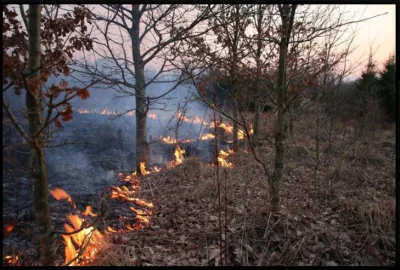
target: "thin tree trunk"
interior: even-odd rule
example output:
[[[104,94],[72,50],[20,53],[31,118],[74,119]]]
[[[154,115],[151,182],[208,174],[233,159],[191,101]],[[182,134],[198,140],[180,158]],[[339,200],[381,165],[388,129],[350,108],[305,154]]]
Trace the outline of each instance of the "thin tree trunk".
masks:
[[[238,47],[240,35],[239,31],[240,23],[240,7],[238,4],[235,8],[235,27],[233,35],[232,54],[232,64],[230,73],[231,79],[231,86],[233,94],[233,132],[233,151],[236,152],[239,150],[238,135],[238,126],[237,122],[238,118],[238,111],[239,109],[237,97],[237,74],[238,56],[238,52],[239,48]]]
[[[290,111],[289,124],[289,129],[290,137],[293,138],[294,134],[294,121],[293,110],[291,107]]]
[[[262,87],[260,83],[261,77],[261,61],[262,47],[263,45],[262,40],[263,30],[262,26],[263,16],[263,9],[261,5],[258,5],[258,13],[256,29],[257,29],[257,49],[255,57],[256,65],[256,90],[255,88],[256,94],[255,107],[254,130],[253,141],[254,145],[259,146],[258,138],[259,140],[259,127],[260,115],[262,112],[262,110],[259,98],[259,92]]]
[[[239,150],[238,135],[238,126],[237,122],[238,116],[238,107],[235,101],[233,104],[233,119],[234,117],[233,126],[233,151],[236,152]]]
[[[254,125],[253,130],[254,128],[253,139],[253,145],[258,146],[259,144],[258,140],[259,138],[259,127],[261,106],[259,102],[256,102],[255,105],[255,112],[254,121]]]
[[[40,69],[39,69],[41,61],[40,40],[40,33],[41,5],[37,4],[29,4],[29,26],[28,30],[29,46],[29,68],[30,72],[35,71],[27,79],[34,83],[27,85],[33,85],[27,90],[26,101],[26,105],[29,129],[30,136],[32,140],[31,145],[31,151],[30,174],[34,181],[34,205],[35,217],[39,235],[40,243],[40,265],[47,266],[53,266],[55,261],[55,256],[54,236],[52,229],[48,199],[48,188],[46,166],[45,162],[44,141],[44,135],[41,131],[36,137],[35,134],[42,128],[42,113],[40,100],[41,96]]]
[[[277,90],[278,116],[275,137],[275,145],[276,149],[274,170],[272,174],[270,185],[271,201],[271,211],[274,212],[279,211],[280,205],[280,184],[283,176],[284,158],[284,143],[286,136],[287,128],[286,117],[287,119],[286,97],[286,59],[291,29],[293,22],[294,14],[296,6],[292,4],[292,10],[289,5],[285,4],[282,8],[281,19],[282,17],[282,28],[283,32],[279,46],[280,50],[278,72]]]
[[[139,32],[140,34],[140,19],[141,15],[139,11],[139,5],[132,5],[132,27],[131,31],[132,49],[132,53],[134,62],[135,74],[135,89],[136,111],[136,164],[137,172],[140,172],[140,163],[145,163],[146,166],[148,166],[149,154],[149,145],[147,141],[146,127],[146,119],[148,108],[147,99],[146,101],[145,82],[144,65],[140,49]]]

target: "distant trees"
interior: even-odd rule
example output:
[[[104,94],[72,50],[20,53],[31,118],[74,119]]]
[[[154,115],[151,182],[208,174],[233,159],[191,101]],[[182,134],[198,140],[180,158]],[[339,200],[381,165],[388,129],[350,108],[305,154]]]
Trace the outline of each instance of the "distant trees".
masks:
[[[395,121],[396,101],[396,85],[395,87],[396,78],[395,55],[390,55],[388,60],[384,64],[383,71],[378,70],[371,54],[365,69],[362,73],[360,78],[355,81],[355,98],[358,106],[358,110],[361,116],[368,112],[368,101],[373,102],[379,102],[380,105],[388,121]]]
[[[338,45],[346,42],[344,34],[350,25],[364,20],[357,21],[343,18],[344,11],[338,6],[284,5],[243,5],[243,11],[239,16],[235,16],[239,12],[230,12],[230,20],[226,21],[227,26],[220,27],[214,36],[196,43],[193,47],[197,49],[191,58],[182,58],[182,62],[196,66],[208,66],[211,71],[206,76],[202,76],[203,81],[193,80],[201,98],[210,106],[230,120],[244,128],[247,136],[248,121],[241,110],[237,110],[238,118],[221,108],[219,104],[206,99],[203,94],[207,92],[207,88],[212,90],[210,79],[221,84],[220,78],[230,77],[235,79],[225,81],[229,86],[225,92],[231,94],[232,102],[239,108],[250,99],[256,105],[258,114],[262,111],[263,107],[267,105],[276,111],[275,136],[274,141],[269,141],[265,133],[262,139],[268,141],[275,147],[275,167],[271,173],[265,164],[270,163],[257,157],[253,147],[258,139],[251,140],[250,145],[256,160],[262,164],[270,185],[272,210],[276,212],[279,208],[279,193],[285,161],[285,145],[289,124],[293,131],[293,117],[306,108],[305,103],[319,102],[331,80],[330,76],[338,65],[343,63],[351,51],[347,46],[341,51],[337,49]],[[235,44],[235,25],[240,25],[237,43],[245,45],[235,52],[240,53],[240,57],[234,55]],[[340,83],[348,69],[342,74],[335,74]],[[196,74],[195,69],[186,69],[182,71],[189,74]],[[256,112],[254,119],[255,125],[257,125],[259,117]],[[316,89],[315,96],[311,96],[310,89]],[[222,44],[222,46],[210,46],[215,44]],[[211,76],[211,74],[219,74],[222,76]],[[232,88],[241,89],[235,92]],[[324,42],[325,37],[329,38]]]
[[[395,121],[396,117],[396,63],[395,54],[389,56],[389,58],[384,65],[384,69],[380,73],[380,77],[378,81],[378,95],[380,99],[380,103],[385,112],[388,117],[388,121]]]
[[[47,5],[31,4],[27,13],[20,4],[20,11],[23,23],[18,18],[18,14],[8,5],[3,5],[3,110],[15,128],[30,147],[30,174],[33,180],[33,205],[40,243],[40,265],[54,265],[56,253],[48,200],[48,188],[45,153],[45,147],[51,147],[53,127],[62,127],[61,123],[72,119],[72,107],[69,102],[76,96],[86,100],[89,96],[87,88],[68,87],[68,83],[64,79],[48,88],[43,86],[51,76],[69,75],[68,58],[72,58],[75,51],[92,50],[92,40],[87,33],[86,22],[90,23],[90,15],[85,8],[77,7],[70,13],[60,14],[60,5]],[[16,116],[13,109],[5,98],[5,93],[12,90],[18,95],[26,92],[26,102],[23,115],[27,122]]]
[[[359,116],[363,117],[367,110],[368,101],[375,98],[377,96],[378,86],[378,79],[376,67],[371,54],[370,54],[366,69],[366,70],[362,72],[360,79],[356,81],[356,96],[358,108]]]

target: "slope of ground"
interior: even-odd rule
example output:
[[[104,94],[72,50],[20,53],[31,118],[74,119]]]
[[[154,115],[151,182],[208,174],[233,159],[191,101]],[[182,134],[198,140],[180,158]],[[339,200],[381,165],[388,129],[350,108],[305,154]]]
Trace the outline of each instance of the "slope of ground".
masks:
[[[356,157],[351,147],[342,151],[328,151],[325,142],[321,148],[319,168],[315,170],[315,145],[303,135],[300,139],[288,138],[286,174],[281,191],[281,212],[270,214],[268,179],[259,165],[247,149],[228,157],[235,165],[232,169],[219,168],[219,178],[215,175],[217,169],[192,157],[174,169],[145,177],[142,181],[141,196],[153,202],[155,207],[150,226],[142,230],[110,237],[110,247],[103,250],[94,263],[102,265],[315,265],[325,266],[346,265],[352,266],[373,265],[395,265],[395,183],[394,132],[393,127],[386,127],[379,130],[380,136],[372,141],[369,133],[358,143]],[[272,146],[264,145],[255,150],[271,169],[274,154]],[[219,179],[220,200],[218,196],[218,183]]]

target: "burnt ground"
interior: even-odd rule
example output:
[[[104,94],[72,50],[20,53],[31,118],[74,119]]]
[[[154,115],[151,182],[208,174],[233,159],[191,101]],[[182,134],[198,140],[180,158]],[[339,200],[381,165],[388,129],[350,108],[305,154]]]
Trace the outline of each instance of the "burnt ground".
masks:
[[[333,133],[332,146],[328,147],[327,136],[321,136],[320,147],[320,166],[316,169],[316,148],[312,131],[312,123],[307,119],[302,119],[296,124],[294,135],[288,138],[285,172],[281,193],[281,212],[272,214],[269,209],[269,193],[268,180],[261,167],[254,159],[248,147],[227,158],[235,165],[233,169],[219,169],[219,179],[216,175],[216,168],[197,158],[189,158],[179,166],[143,177],[140,196],[155,205],[150,225],[142,230],[112,234],[106,237],[106,245],[97,255],[92,265],[296,265],[318,265],[322,266],[347,265],[395,265],[395,130],[393,125],[377,125],[373,131],[368,129],[353,149],[351,133],[355,129],[351,124],[346,126],[339,123]],[[28,179],[11,168],[3,169],[3,220],[10,223],[15,222],[17,227],[3,241],[3,255],[18,254],[22,265],[36,265],[38,260],[37,240],[29,198],[32,188]],[[122,170],[123,157],[112,167],[99,166],[106,173],[95,175],[88,172],[79,176],[77,171],[66,169],[56,177],[67,177],[71,182],[63,186],[71,195],[81,210],[88,204],[92,205],[95,212],[100,209],[99,201],[102,192],[106,193],[109,186],[119,182],[111,171]],[[64,202],[50,199],[54,226],[61,230],[67,213],[72,209]],[[274,158],[273,148],[266,143],[255,149],[271,170]],[[93,153],[93,157],[113,160],[117,156],[115,147],[110,144],[108,152],[104,150]],[[109,203],[108,208],[113,218],[123,214],[121,205]],[[60,264],[63,259],[63,244],[59,238],[57,251]],[[97,189],[90,185],[85,189],[81,189],[83,179],[98,184]],[[221,201],[218,200],[218,178],[220,183]],[[101,162],[89,158],[93,167]],[[17,218],[15,212],[17,200],[19,212]],[[54,185],[53,178],[49,174],[50,185]],[[126,155],[125,151],[119,151],[119,155]],[[273,134],[266,129],[263,134]]]
[[[68,142],[65,146],[46,149],[46,157],[49,189],[60,188],[68,192],[77,205],[77,209],[73,209],[66,201],[57,201],[49,194],[53,225],[56,231],[63,231],[63,226],[66,222],[66,215],[84,210],[87,205],[92,206],[95,213],[101,212],[101,198],[109,198],[111,187],[120,185],[121,181],[117,176],[118,172],[129,173],[135,170],[135,135],[134,118],[128,116],[124,116],[111,121],[109,116],[90,114],[74,115],[73,121],[65,123],[63,129],[54,134],[54,144]],[[28,164],[29,160],[29,150],[27,145],[21,142],[18,134],[3,123],[3,179],[3,232],[6,225],[13,225],[14,229],[7,237],[3,238],[3,258],[7,255],[20,256],[17,264],[26,265],[37,265],[39,255],[37,233],[35,228],[34,215],[32,204],[33,196],[33,186],[29,176]],[[113,210],[107,212],[107,224],[100,224],[98,227],[101,232],[107,225],[117,229],[123,228],[126,222],[135,222],[134,217],[121,223],[120,216],[128,217],[133,215],[128,206],[108,199],[105,205]],[[165,167],[166,162],[173,159],[174,145],[159,143],[156,139],[152,139],[151,148],[154,166]],[[197,155],[202,157],[205,162],[211,161],[210,146],[209,142],[182,143],[181,147],[186,150],[185,156]],[[167,125],[167,121],[148,119],[149,130],[160,135],[173,135],[158,127]],[[64,244],[58,235],[57,244],[58,263],[62,264],[64,255]],[[198,127],[193,127],[192,123],[185,123],[181,128],[183,138],[194,134],[189,134],[188,130],[198,131]]]

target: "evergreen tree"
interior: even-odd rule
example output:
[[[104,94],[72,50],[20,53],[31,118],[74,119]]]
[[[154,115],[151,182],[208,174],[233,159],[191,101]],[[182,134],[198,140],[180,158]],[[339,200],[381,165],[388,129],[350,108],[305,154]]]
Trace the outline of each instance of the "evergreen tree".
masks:
[[[377,94],[378,79],[377,75],[376,66],[372,58],[372,54],[370,54],[369,59],[366,70],[362,72],[361,78],[356,81],[356,95],[357,103],[359,107],[359,115],[362,116],[366,113],[367,109],[368,101],[372,98]]]
[[[385,113],[388,117],[388,121],[395,121],[396,105],[396,87],[395,83],[396,77],[396,67],[395,58],[394,54],[389,56],[389,58],[384,66],[384,70],[380,72],[380,77],[378,82],[379,86],[378,93],[380,100],[381,105]]]

